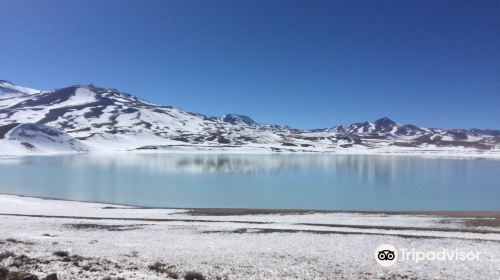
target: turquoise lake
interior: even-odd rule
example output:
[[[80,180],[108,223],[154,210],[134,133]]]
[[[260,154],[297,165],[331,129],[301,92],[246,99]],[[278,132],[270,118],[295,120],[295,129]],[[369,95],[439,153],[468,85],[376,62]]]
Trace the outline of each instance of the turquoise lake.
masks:
[[[287,155],[167,154],[117,153],[108,155],[79,154],[75,155],[0,158],[0,193],[73,200],[103,202],[153,207],[195,208],[200,207],[231,208],[256,208],[357,210],[500,210],[500,160],[477,160],[426,158],[405,156],[301,154]]]

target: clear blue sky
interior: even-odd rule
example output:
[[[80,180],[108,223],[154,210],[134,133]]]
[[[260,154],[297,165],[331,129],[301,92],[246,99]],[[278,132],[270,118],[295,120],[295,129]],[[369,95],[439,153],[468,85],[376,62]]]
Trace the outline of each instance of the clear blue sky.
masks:
[[[211,115],[230,113],[247,114],[259,122],[285,124],[301,128],[319,128],[388,116],[399,122],[435,127],[454,128],[500,128],[500,1],[421,0],[367,1],[356,0],[334,1],[288,1],[253,0],[204,1],[46,0],[42,1],[2,0],[0,4],[0,78],[36,88],[47,89],[75,84],[94,84],[105,87],[114,87],[153,102],[180,107],[195,112]]]

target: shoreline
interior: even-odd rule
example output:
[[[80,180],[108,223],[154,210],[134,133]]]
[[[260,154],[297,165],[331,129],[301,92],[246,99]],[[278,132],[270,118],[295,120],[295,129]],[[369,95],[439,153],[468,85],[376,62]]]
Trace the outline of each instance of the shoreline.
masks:
[[[36,156],[52,156],[93,155],[100,156],[132,153],[135,154],[207,154],[236,155],[283,155],[287,156],[292,155],[343,155],[378,156],[400,156],[441,159],[472,160],[500,160],[500,150],[490,150],[482,151],[463,149],[398,149],[368,149],[322,150],[285,150],[278,152],[267,150],[270,147],[247,147],[243,146],[239,147],[226,147],[214,146],[200,147],[189,145],[176,145],[171,147],[173,149],[153,149],[151,150],[131,149],[104,151],[97,150],[93,151],[71,151],[49,152],[36,152],[17,154],[0,154],[0,159],[5,158],[14,158]]]
[[[158,210],[188,210],[187,214],[194,216],[235,216],[258,215],[284,215],[329,214],[357,214],[390,215],[427,216],[453,217],[456,218],[496,218],[500,219],[500,210],[409,210],[342,210],[306,209],[300,209],[278,208],[274,209],[270,208],[217,208],[195,207],[149,207],[137,205],[98,201],[77,200],[39,196],[35,196],[0,192],[0,196],[8,196],[24,198],[31,198],[52,201],[60,201],[108,205],[104,209],[125,209]]]

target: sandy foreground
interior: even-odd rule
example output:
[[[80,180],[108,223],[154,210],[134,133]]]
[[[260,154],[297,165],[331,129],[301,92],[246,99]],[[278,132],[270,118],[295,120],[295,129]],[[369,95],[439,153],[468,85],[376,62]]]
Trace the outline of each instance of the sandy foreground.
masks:
[[[228,209],[148,209],[126,206],[32,198],[0,194],[0,266],[12,271],[24,271],[38,275],[41,279],[50,273],[57,273],[59,279],[124,279],[280,279],[500,279],[500,212],[405,213],[377,213],[282,211]],[[477,259],[420,260],[399,258],[391,267],[382,267],[375,261],[375,249],[382,244],[390,244],[400,250],[426,253],[433,252],[480,252]]]

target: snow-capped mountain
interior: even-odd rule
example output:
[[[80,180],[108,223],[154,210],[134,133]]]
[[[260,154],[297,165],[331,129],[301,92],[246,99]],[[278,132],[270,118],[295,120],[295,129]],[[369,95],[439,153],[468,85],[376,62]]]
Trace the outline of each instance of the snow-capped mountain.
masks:
[[[42,91],[34,89],[33,89],[16,85],[4,80],[0,80],[0,93],[3,94],[2,97],[7,97],[10,93],[11,97],[17,96],[28,95],[38,93]]]
[[[220,120],[226,123],[229,123],[235,125],[239,125],[256,126],[257,124],[254,120],[249,117],[244,115],[232,114],[226,114],[221,117]]]
[[[325,129],[307,130],[294,129],[284,126],[260,124],[245,115],[229,114],[218,117],[211,117],[193,113],[174,107],[154,104],[115,89],[102,88],[91,85],[78,85],[46,91],[19,86],[0,79],[0,153],[5,153],[6,149],[44,152],[49,151],[74,151],[156,149],[170,149],[182,147],[186,149],[235,149],[245,151],[331,151],[393,149],[423,149],[462,148],[478,150],[495,150],[499,148],[500,132],[496,130],[451,130],[422,128],[412,125],[398,124],[388,118],[382,118],[372,122],[357,123]]]
[[[9,131],[8,139],[12,141],[18,141],[26,150],[41,152],[51,152],[58,151],[62,152],[75,151],[88,151],[88,147],[83,144],[69,135],[53,128],[40,124],[25,123],[16,126],[16,127]]]

